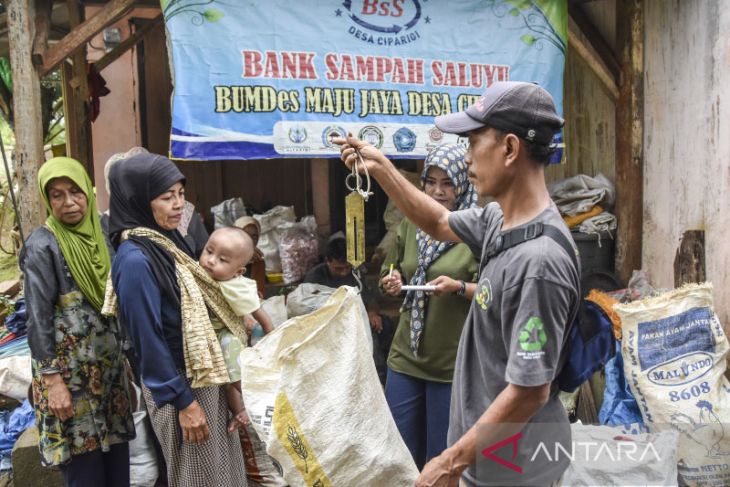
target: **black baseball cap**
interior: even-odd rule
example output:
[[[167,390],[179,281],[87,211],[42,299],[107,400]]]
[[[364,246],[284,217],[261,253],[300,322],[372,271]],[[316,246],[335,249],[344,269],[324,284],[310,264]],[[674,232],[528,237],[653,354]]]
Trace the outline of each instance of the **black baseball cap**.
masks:
[[[564,119],[557,114],[552,97],[546,90],[534,83],[512,81],[494,82],[476,102],[464,111],[435,117],[435,127],[446,133],[464,134],[488,126],[505,132],[512,133],[528,141],[539,144],[548,145],[552,142],[554,134],[558,132],[564,124]]]

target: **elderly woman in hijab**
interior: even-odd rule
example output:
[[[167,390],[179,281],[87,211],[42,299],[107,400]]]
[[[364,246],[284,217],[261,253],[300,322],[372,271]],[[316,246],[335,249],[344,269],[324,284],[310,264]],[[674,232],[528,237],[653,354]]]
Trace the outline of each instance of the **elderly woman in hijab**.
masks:
[[[50,160],[40,167],[38,177],[39,189],[49,214],[45,224],[30,235],[22,251],[20,260],[25,279],[25,295],[28,313],[28,335],[31,352],[33,375],[32,386],[42,465],[61,467],[66,486],[128,486],[130,481],[128,441],[134,437],[134,427],[124,366],[121,335],[116,320],[101,315],[105,286],[110,269],[110,258],[100,226],[92,184],[82,164],[72,159],[59,157]]]
[[[400,296],[402,284],[420,285],[431,284],[436,286],[435,292],[409,291],[405,296],[389,355],[385,394],[397,426],[419,469],[430,459],[439,455],[446,447],[452,381],[458,344],[474,291],[478,264],[469,248],[464,244],[435,241],[408,220],[403,220],[399,228],[396,241],[385,259],[381,272],[381,289],[393,296]],[[462,210],[476,205],[476,193],[468,179],[467,166],[463,159],[467,148],[453,143],[436,148],[427,156],[421,178],[424,192],[450,210]]]
[[[132,337],[141,372],[143,395],[168,468],[168,481],[171,486],[247,485],[240,444],[236,434],[228,431],[228,409],[222,385],[229,382],[228,372],[206,308],[237,335],[245,337],[245,329],[224,301],[219,288],[192,257],[192,251],[178,231],[185,204],[184,187],[185,177],[167,157],[151,154],[140,154],[115,163],[110,172],[110,238],[117,251],[112,270],[113,284],[117,299],[117,313]]]

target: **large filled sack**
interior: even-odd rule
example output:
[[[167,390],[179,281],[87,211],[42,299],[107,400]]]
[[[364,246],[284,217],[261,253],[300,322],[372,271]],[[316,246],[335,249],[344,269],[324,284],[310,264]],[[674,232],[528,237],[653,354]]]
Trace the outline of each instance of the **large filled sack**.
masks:
[[[557,206],[561,214],[573,216],[588,212],[596,205],[600,205],[605,209],[611,208],[615,201],[615,186],[601,173],[592,178],[584,174],[580,174],[567,179],[553,182],[547,186],[551,197]]]
[[[314,312],[326,304],[336,289],[323,285],[312,283],[302,283],[287,296],[286,303],[286,307],[288,318],[300,316]],[[373,348],[373,342],[367,310],[359,294],[357,299],[362,318],[362,323],[367,337],[366,341],[371,352]]]
[[[232,198],[224,201],[215,206],[211,207],[211,213],[214,218],[214,229],[232,226],[237,219],[246,215],[245,205],[241,197],[237,198]]]
[[[573,450],[571,463],[563,475],[561,482],[562,487],[595,486],[671,486],[677,484],[677,431],[664,431],[652,434],[641,431],[641,425],[629,425],[618,427],[587,425],[576,423],[571,425]],[[556,456],[556,452],[547,452]]]
[[[678,455],[678,470],[681,480],[688,486],[730,486],[730,402],[728,394],[730,384],[725,376],[728,343],[722,327],[713,309],[711,284],[688,286],[648,299],[614,307],[621,319],[623,333],[622,346],[625,376],[638,403],[645,423],[652,432],[670,427],[680,432]]]
[[[20,355],[13,355],[0,358],[0,394],[21,401],[28,397],[28,392],[32,379],[31,354],[25,353]]]
[[[262,215],[254,215],[254,217],[259,223],[261,228],[259,240],[257,247],[264,255],[266,271],[268,273],[280,273],[282,270],[279,249],[279,244],[281,233],[285,227],[284,223],[292,223],[296,221],[296,218],[293,206],[276,206]]]
[[[274,327],[279,326],[287,320],[286,298],[283,296],[273,296],[261,302],[261,307],[269,317]],[[253,346],[265,336],[262,327],[257,321],[253,328],[250,340],[250,344]]]
[[[267,446],[267,452],[282,466],[285,480],[292,486],[323,486],[394,487],[414,485],[418,471],[397,429],[387,406],[370,351],[364,345],[366,339],[360,307],[361,301],[355,289],[344,287],[337,290],[324,306],[310,314],[292,318],[276,329],[254,347],[245,349],[242,354],[242,390],[245,403],[255,429]]]
[[[284,283],[289,284],[301,281],[309,270],[317,264],[319,257],[319,241],[316,233],[317,225],[314,216],[309,216],[296,223],[286,223],[279,227],[281,231],[279,238],[279,253]]]

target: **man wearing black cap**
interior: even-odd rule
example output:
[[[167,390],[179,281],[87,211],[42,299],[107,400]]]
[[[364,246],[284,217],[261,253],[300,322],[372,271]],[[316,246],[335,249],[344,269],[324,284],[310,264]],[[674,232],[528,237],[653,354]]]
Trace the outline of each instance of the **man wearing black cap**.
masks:
[[[437,117],[434,124],[442,131],[468,136],[469,177],[480,196],[490,196],[497,201],[486,206],[452,213],[409,184],[378,149],[353,137],[339,140],[342,160],[351,168],[359,152],[368,170],[406,217],[437,240],[466,243],[481,258],[478,287],[461,336],[454,377],[447,449],[424,467],[416,486],[481,486],[504,485],[551,485],[558,481],[569,461],[567,456],[553,455],[556,441],[570,453],[570,431],[568,419],[553,382],[566,360],[565,345],[567,329],[579,307],[579,274],[570,255],[554,240],[542,235],[495,254],[493,248],[501,233],[518,228],[535,228],[535,223],[558,227],[568,238],[570,234],[549,195],[545,182],[544,167],[555,148],[551,141],[563,124],[547,91],[534,84],[521,82],[497,82],[490,86],[480,99],[464,112]]]

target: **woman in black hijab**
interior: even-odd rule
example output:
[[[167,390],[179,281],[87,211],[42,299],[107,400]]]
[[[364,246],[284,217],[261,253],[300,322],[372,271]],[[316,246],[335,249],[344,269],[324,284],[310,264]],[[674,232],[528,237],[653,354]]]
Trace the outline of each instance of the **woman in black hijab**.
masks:
[[[153,426],[167,463],[169,485],[203,486],[216,485],[224,486],[247,485],[239,441],[235,433],[227,433],[228,415],[225,394],[220,386],[192,388],[185,372],[180,290],[176,280],[175,261],[169,252],[146,237],[125,235],[124,231],[142,227],[155,231],[173,242],[178,248],[191,255],[192,251],[177,230],[185,204],[183,175],[170,159],[154,154],[139,154],[120,161],[111,168],[109,179],[111,192],[110,211],[110,238],[117,251],[112,268],[112,278],[118,301],[120,318],[127,326],[135,347],[145,400]]]

